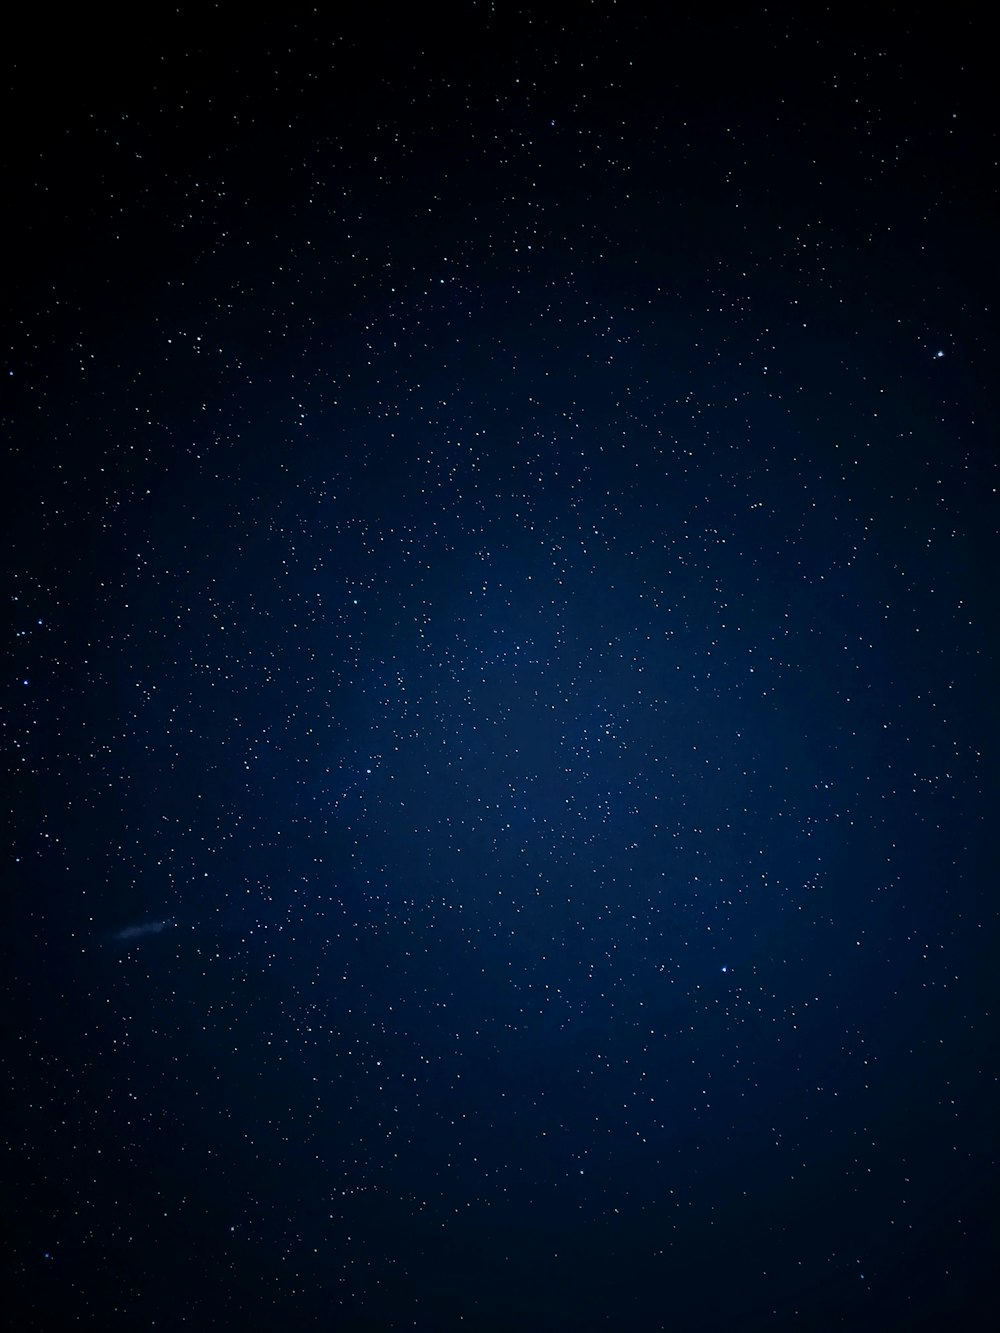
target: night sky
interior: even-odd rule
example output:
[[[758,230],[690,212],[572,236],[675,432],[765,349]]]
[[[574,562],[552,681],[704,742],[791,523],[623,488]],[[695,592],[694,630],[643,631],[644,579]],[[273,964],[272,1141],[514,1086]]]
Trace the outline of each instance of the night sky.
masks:
[[[985,7],[850,9],[641,9],[584,1],[570,9],[477,3],[412,11],[177,6],[61,15],[30,6],[4,36],[2,484],[6,663],[2,678],[3,1326],[14,1330],[477,1331],[962,1330],[989,1326],[998,1257],[997,491],[1000,346],[995,78]]]

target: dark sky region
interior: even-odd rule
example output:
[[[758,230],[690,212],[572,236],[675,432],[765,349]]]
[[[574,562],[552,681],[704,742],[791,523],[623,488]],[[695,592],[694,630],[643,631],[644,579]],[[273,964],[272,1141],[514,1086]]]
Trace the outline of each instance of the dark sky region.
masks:
[[[983,1329],[994,1306],[997,1229],[997,133],[990,14],[980,6],[636,6],[306,6],[21,9],[4,32],[2,485],[6,662],[3,675],[4,1318],[9,1329],[535,1333]]]

